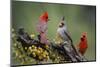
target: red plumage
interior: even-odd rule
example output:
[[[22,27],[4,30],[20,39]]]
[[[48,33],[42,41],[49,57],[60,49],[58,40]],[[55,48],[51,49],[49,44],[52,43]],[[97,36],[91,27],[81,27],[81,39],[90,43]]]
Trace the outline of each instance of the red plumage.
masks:
[[[46,36],[47,34],[47,26],[48,18],[48,14],[49,13],[45,12],[42,14],[41,15],[39,18],[39,22],[37,26],[37,31],[39,32],[40,38],[40,42],[46,44],[47,44],[48,40]]]
[[[49,13],[45,12],[40,16],[40,21],[42,21],[47,22],[48,20],[48,14]]]
[[[84,55],[88,47],[87,42],[87,37],[86,32],[84,33],[82,33],[82,37],[80,38],[80,42],[78,46],[79,48],[79,52],[83,55]]]
[[[43,32],[41,33],[46,33],[47,29],[48,16],[48,14],[49,13],[45,12],[42,14],[41,15],[39,18],[39,22],[37,27],[37,31],[40,33]]]

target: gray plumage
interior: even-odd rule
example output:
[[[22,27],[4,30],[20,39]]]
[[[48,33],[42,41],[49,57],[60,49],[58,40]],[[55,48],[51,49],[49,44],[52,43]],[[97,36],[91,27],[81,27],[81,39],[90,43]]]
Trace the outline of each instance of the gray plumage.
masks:
[[[64,16],[61,21],[57,30],[57,32],[63,40],[64,41],[63,45],[64,43],[63,48],[65,51],[64,51],[66,54],[67,55],[70,57],[72,62],[81,61],[82,61],[82,59],[78,53],[77,52],[73,44],[73,42],[69,34],[67,27],[66,28],[65,23]]]

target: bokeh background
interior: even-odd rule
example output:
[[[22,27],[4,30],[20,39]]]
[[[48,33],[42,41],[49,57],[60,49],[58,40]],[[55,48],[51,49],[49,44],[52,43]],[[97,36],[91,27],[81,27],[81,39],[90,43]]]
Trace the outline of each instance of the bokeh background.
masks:
[[[82,31],[83,32],[87,32],[88,48],[85,54],[85,56],[89,61],[93,61],[96,60],[96,8],[95,6],[83,5],[78,5],[66,4],[62,4],[46,3],[33,2],[17,1],[13,1],[12,4],[12,28],[15,28],[13,29],[18,30],[19,27],[24,27],[25,29],[29,34],[34,33],[36,35],[39,33],[36,31],[36,27],[38,23],[39,19],[39,16],[45,11],[47,11],[48,12],[50,21],[48,23],[48,37],[50,41],[54,41],[53,40],[55,37],[57,28],[62,16],[65,16],[66,24],[73,40],[75,46],[79,43]]]

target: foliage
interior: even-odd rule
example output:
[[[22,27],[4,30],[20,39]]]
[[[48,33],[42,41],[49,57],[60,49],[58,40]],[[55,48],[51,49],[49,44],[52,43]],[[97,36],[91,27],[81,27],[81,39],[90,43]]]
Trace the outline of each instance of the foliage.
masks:
[[[66,61],[61,61],[64,60],[64,56],[58,53],[58,51],[53,49],[52,47],[46,45],[45,47],[47,50],[44,49],[40,47],[38,47],[33,44],[32,46],[23,48],[21,43],[17,41],[17,34],[15,30],[13,28],[12,30],[12,34],[11,39],[12,37],[11,51],[11,58],[12,64],[17,65],[21,65],[34,64],[38,64],[51,63],[55,63],[68,62]],[[36,36],[33,34],[29,35],[33,38]],[[54,42],[53,44],[55,44]]]

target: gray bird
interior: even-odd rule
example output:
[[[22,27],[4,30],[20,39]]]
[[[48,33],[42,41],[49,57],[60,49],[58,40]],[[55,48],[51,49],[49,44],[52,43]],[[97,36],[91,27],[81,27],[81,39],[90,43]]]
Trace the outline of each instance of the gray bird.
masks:
[[[67,28],[65,24],[65,20],[63,16],[61,20],[61,21],[57,30],[57,32],[60,36],[64,42],[62,45],[63,45],[63,49],[66,51],[64,51],[67,55],[68,56],[70,57],[72,62],[82,61],[82,59],[78,53],[77,52],[74,46],[73,47],[73,42],[70,36]]]

